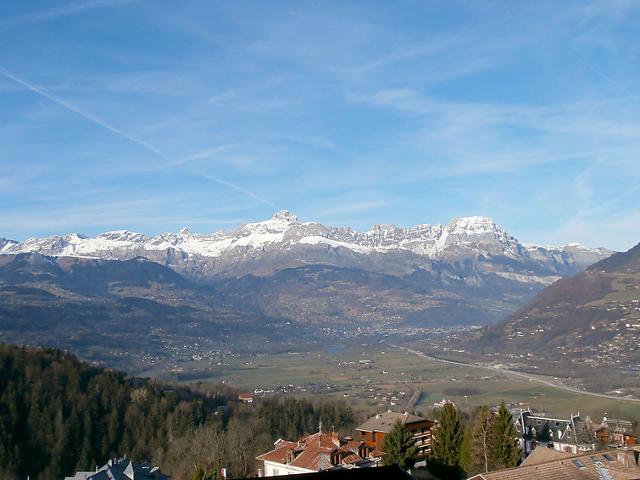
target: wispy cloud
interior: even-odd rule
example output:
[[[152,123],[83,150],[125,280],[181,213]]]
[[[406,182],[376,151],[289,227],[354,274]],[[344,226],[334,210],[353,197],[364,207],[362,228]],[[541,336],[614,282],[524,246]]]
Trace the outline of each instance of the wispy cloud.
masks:
[[[0,67],[0,75],[21,85],[31,91],[82,117],[92,123],[112,132],[113,133],[144,148],[165,160],[168,160],[159,150],[147,142],[127,133],[120,129],[113,126],[97,116],[83,110],[69,102],[34,84],[18,76],[2,67]]]
[[[186,163],[198,160],[207,159],[211,158],[220,153],[230,149],[238,145],[239,144],[228,144],[211,148],[201,151],[195,153],[185,157],[179,159],[173,162],[176,165],[182,165]]]
[[[205,173],[193,170],[187,170],[191,173],[205,179],[225,186],[244,194],[264,204],[277,210],[279,207],[272,202],[261,196],[249,190],[247,190],[235,184],[219,178],[209,175]]]
[[[625,210],[633,219],[640,194],[628,194],[640,180],[640,87],[637,62],[639,41],[633,27],[640,22],[639,2],[619,0],[515,2],[413,2],[366,5],[356,2],[333,2],[330,10],[318,3],[221,3],[197,0],[183,4],[165,2],[162,9],[123,0],[58,0],[36,10],[19,2],[2,10],[3,64],[13,67],[0,74],[3,109],[0,113],[1,173],[10,163],[18,168],[0,177],[3,208],[35,213],[42,198],[52,198],[53,206],[94,200],[91,194],[65,197],[65,191],[89,192],[113,186],[119,198],[134,200],[159,188],[176,204],[160,204],[163,212],[123,212],[118,224],[138,223],[145,214],[160,221],[178,217],[199,219],[210,204],[242,204],[241,213],[211,214],[212,219],[261,219],[278,205],[323,221],[354,222],[357,229],[379,220],[405,224],[445,222],[452,216],[480,213],[501,218],[525,239],[591,243],[599,227]],[[51,103],[24,101],[23,88]],[[581,196],[577,177],[587,171],[582,187],[591,197]],[[613,231],[610,245],[620,245],[622,235]],[[126,32],[144,31],[132,41]],[[114,36],[110,21],[124,33]],[[50,170],[31,177],[39,166]]]
[[[162,160],[166,162],[166,166],[178,165],[194,159],[187,157],[177,161],[172,160],[151,144],[113,126],[109,123],[95,115],[79,108],[71,103],[16,75],[0,66],[0,75],[17,83],[37,94],[80,116],[86,120],[144,148],[154,154]],[[276,208],[274,204],[260,196],[232,182],[201,173],[189,170],[190,172],[244,194],[270,206]]]
[[[0,21],[0,25],[14,25],[18,26],[53,20],[60,18],[78,15],[93,10],[125,6],[141,0],[85,0],[61,5],[34,11],[21,15],[10,17]]]

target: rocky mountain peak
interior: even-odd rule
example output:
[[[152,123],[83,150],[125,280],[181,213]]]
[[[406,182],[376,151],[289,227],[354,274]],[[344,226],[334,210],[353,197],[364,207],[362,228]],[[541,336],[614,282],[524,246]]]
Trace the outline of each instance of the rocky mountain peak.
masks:
[[[311,222],[301,223],[296,215],[286,210],[276,212],[269,220],[246,224],[234,231],[211,234],[192,234],[186,228],[177,233],[167,233],[152,237],[126,230],[110,231],[91,238],[73,234],[63,237],[33,238],[21,243],[5,241],[0,246],[3,253],[18,253],[35,252],[55,256],[76,256],[117,259],[126,259],[143,256],[167,265],[179,258],[183,261],[208,262],[203,258],[218,258],[217,269],[235,269],[241,262],[248,261],[257,264],[269,256],[295,257],[295,262],[304,261],[307,255],[315,259],[328,255],[329,261],[334,263],[333,254],[361,257],[359,262],[377,262],[374,257],[391,253],[412,258],[416,254],[421,260],[410,260],[417,263],[434,260],[455,260],[505,256],[524,264],[533,262],[534,267],[557,269],[567,265],[585,267],[609,255],[606,250],[526,246],[497,225],[491,218],[476,216],[453,219],[447,226],[424,224],[406,228],[388,224],[378,224],[366,232],[328,226]]]
[[[272,215],[272,220],[279,221],[287,222],[292,225],[299,224],[299,220],[297,216],[287,210],[280,210]]]

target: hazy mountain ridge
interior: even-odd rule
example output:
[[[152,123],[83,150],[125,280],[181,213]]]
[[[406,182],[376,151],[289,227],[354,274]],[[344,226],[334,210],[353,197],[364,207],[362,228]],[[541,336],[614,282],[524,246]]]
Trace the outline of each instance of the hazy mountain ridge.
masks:
[[[562,279],[541,291],[530,303],[502,321],[488,328],[484,334],[472,347],[482,348],[485,352],[514,359],[522,357],[523,352],[536,352],[527,362],[548,361],[558,361],[579,366],[618,366],[632,371],[640,369],[640,354],[636,346],[640,343],[640,244],[626,252],[618,253],[595,264],[576,276]]]

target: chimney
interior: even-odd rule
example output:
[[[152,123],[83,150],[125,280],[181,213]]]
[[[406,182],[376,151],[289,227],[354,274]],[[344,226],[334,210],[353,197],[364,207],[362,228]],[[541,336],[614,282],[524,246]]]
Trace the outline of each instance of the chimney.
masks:
[[[227,479],[227,470],[224,466],[222,469],[221,467],[220,474],[222,479],[225,480]]]

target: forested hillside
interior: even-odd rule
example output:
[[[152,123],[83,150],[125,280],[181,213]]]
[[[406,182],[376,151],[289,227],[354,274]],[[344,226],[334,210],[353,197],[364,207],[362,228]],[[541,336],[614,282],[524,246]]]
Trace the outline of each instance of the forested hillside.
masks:
[[[126,455],[138,461],[149,460],[160,463],[163,469],[177,480],[191,478],[196,467],[211,471],[225,465],[232,475],[243,475],[254,470],[254,456],[270,448],[274,439],[281,436],[295,437],[315,429],[319,418],[345,432],[353,427],[353,412],[338,405],[315,405],[303,400],[265,400],[255,407],[241,405],[235,401],[235,391],[216,388],[206,393],[130,377],[122,373],[92,367],[58,350],[29,349],[0,344],[0,478],[30,478],[34,480],[57,480],[77,470],[88,470],[112,457]]]

